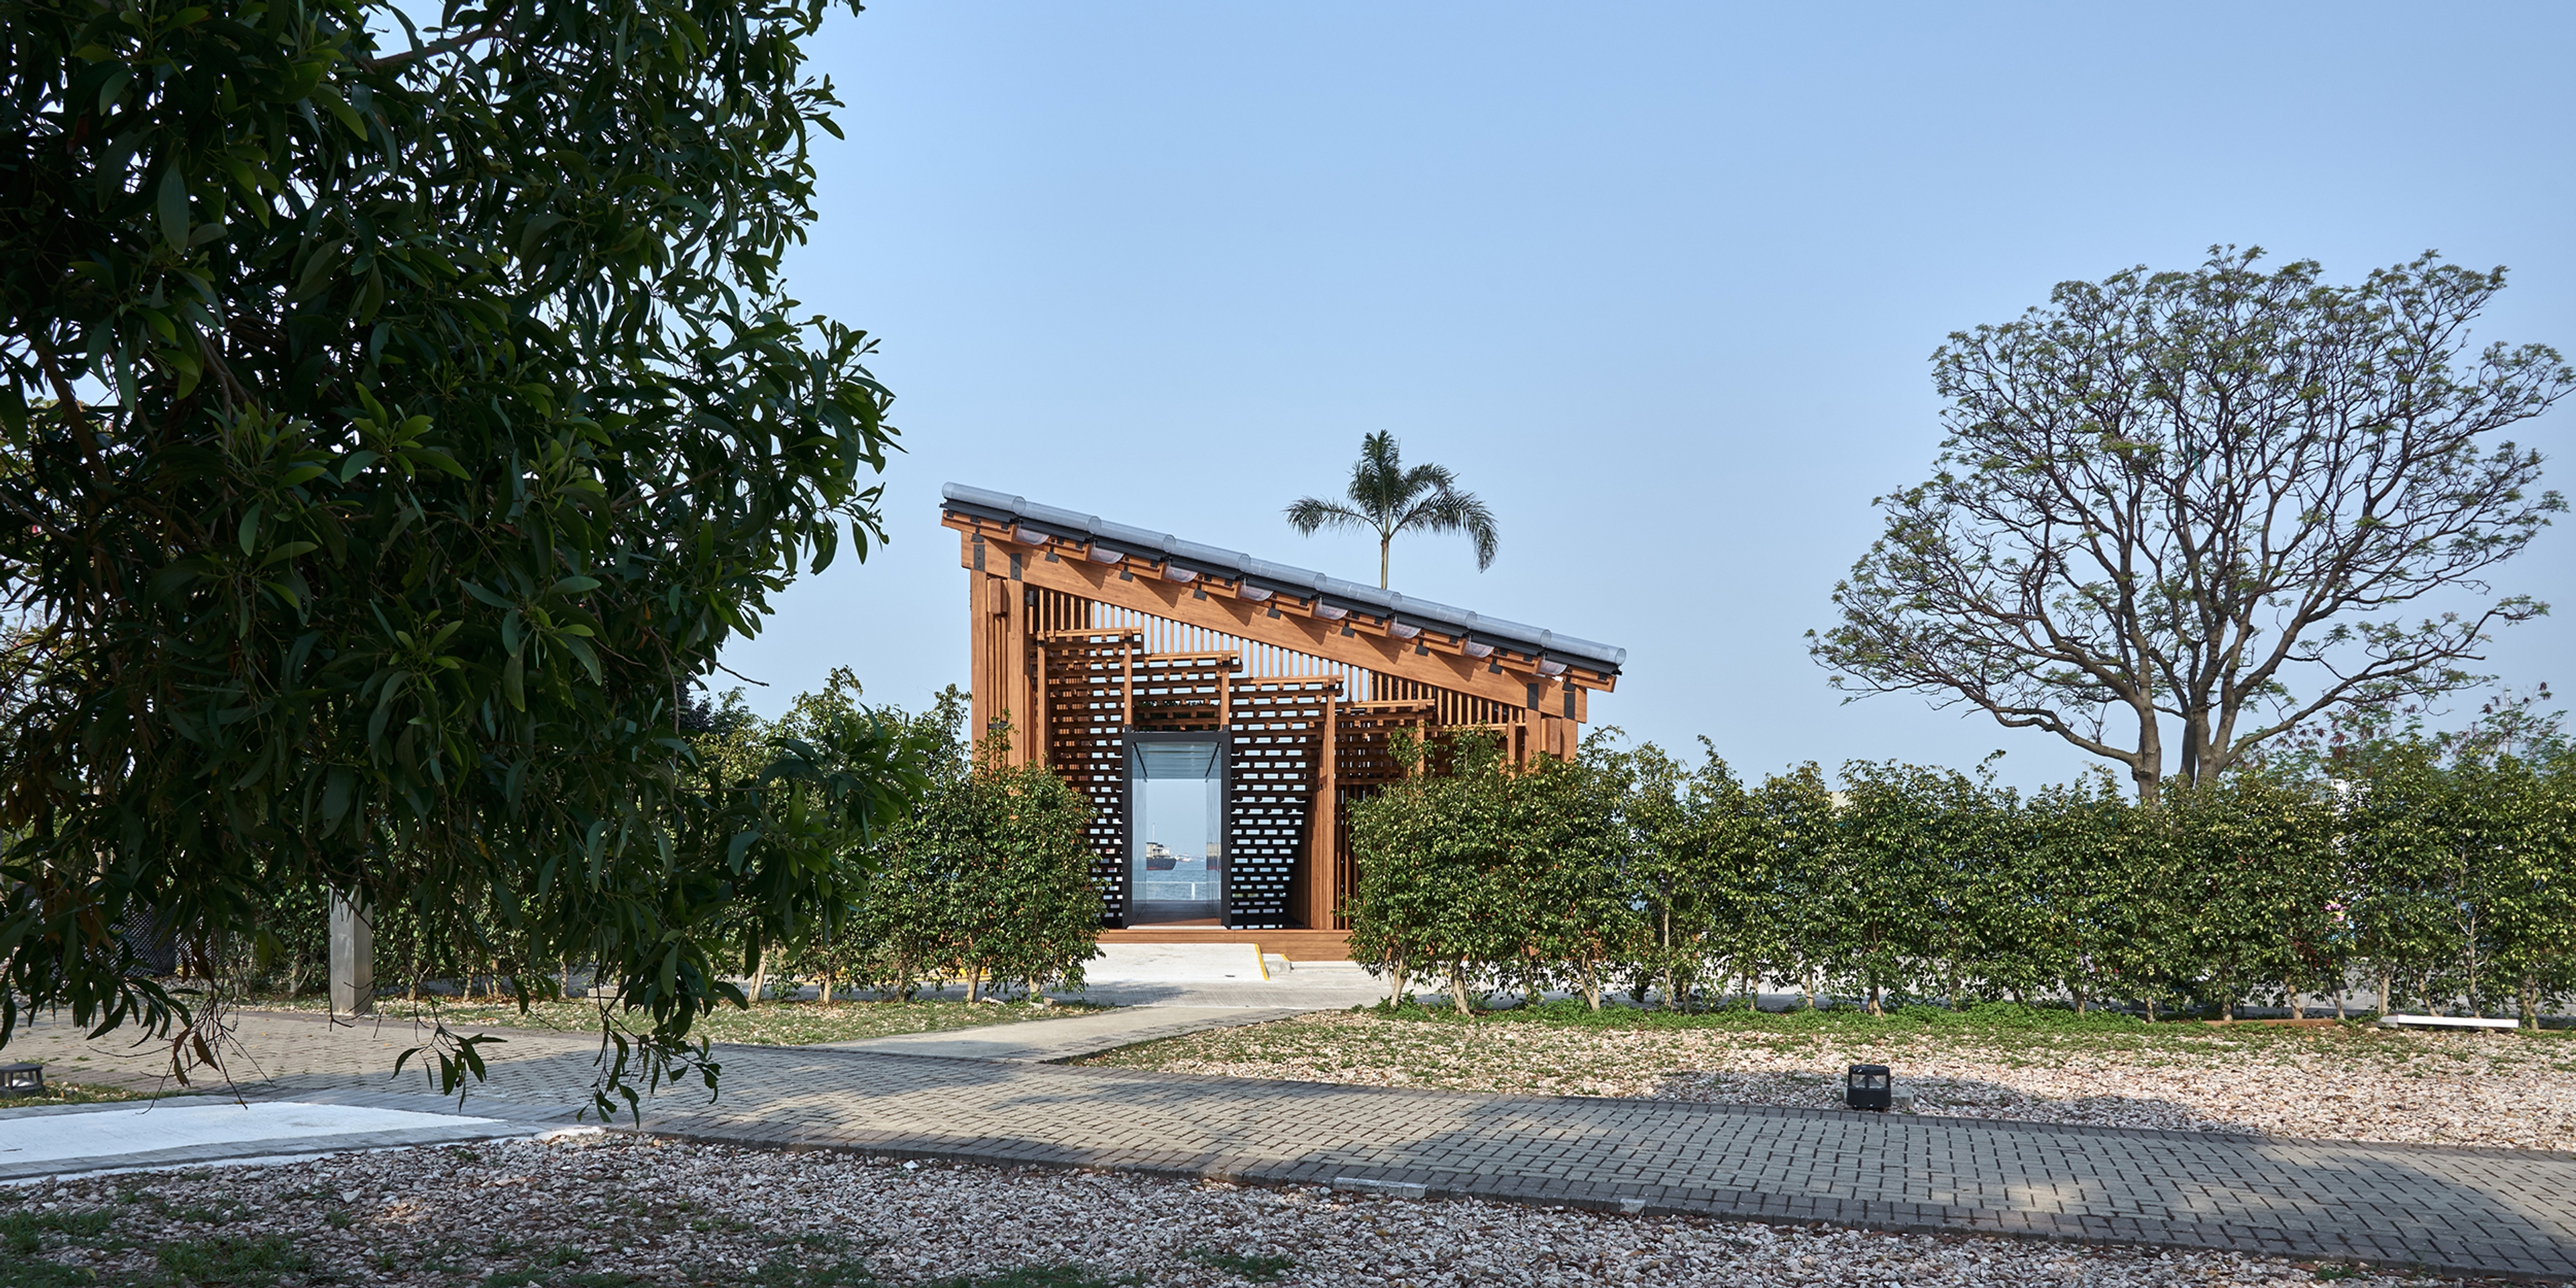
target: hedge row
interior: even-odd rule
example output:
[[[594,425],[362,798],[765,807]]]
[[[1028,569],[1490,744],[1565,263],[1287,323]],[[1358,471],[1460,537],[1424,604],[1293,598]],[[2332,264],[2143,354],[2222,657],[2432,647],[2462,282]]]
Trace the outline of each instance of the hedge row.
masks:
[[[2327,767],[2241,771],[2201,785],[2170,785],[2158,807],[2130,804],[2105,775],[2024,796],[1975,774],[1880,762],[1847,765],[1838,791],[1811,765],[1747,784],[1713,753],[1689,768],[1651,744],[1627,751],[1596,735],[1575,760],[1514,770],[1486,743],[1458,747],[1454,774],[1412,776],[1353,810],[1359,888],[1348,904],[1353,955],[1405,989],[1441,985],[1464,1012],[1487,990],[1568,990],[1592,1001],[1619,989],[1672,1008],[1706,1008],[1779,980],[1817,1004],[1839,995],[1877,1012],[1897,998],[1960,1004],[2000,998],[2232,1016],[2238,1006],[2344,1000],[2366,987],[2381,1007],[2514,1012],[2526,1023],[2576,988],[2576,762],[2443,752],[2433,744],[2399,739],[2348,750]]]

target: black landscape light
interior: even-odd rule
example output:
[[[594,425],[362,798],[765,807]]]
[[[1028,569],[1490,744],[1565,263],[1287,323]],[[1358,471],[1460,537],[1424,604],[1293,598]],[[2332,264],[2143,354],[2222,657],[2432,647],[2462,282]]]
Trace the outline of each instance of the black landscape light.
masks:
[[[44,1084],[41,1064],[24,1062],[0,1065],[0,1095],[34,1095],[43,1093]]]
[[[1849,1108],[1859,1110],[1886,1111],[1891,1108],[1892,1092],[1891,1072],[1888,1066],[1873,1064],[1853,1064],[1847,1069],[1846,1102]]]

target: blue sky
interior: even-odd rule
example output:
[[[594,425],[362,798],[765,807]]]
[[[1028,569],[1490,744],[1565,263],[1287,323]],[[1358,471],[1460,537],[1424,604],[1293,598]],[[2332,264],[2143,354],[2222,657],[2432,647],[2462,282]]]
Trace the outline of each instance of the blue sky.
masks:
[[[1481,576],[1462,538],[1408,538],[1395,551],[1396,589],[1628,647],[1620,691],[1593,703],[1594,720],[1677,747],[1705,733],[1742,772],[1867,757],[1965,765],[2000,747],[2007,782],[2066,778],[2088,759],[2052,739],[1899,695],[1842,705],[1802,637],[1831,623],[1830,589],[1878,531],[1871,497],[1925,477],[1939,436],[1926,359],[1949,331],[2012,318],[2061,280],[2195,264],[2220,241],[2322,260],[2337,281],[2430,249],[2514,275],[2480,336],[2576,349],[2575,7],[2560,5],[1813,6],[1414,4],[1010,4],[887,0],[831,22],[811,50],[849,105],[819,151],[822,217],[789,277],[804,304],[876,333],[907,449],[885,476],[892,545],[792,587],[764,635],[727,650],[765,712],[848,664],[875,700],[912,707],[965,673],[964,575],[936,514],[939,484],[960,480],[1370,582],[1373,541],[1295,536],[1278,511],[1301,493],[1337,494],[1363,432],[1393,430],[1409,459],[1447,463],[1500,514],[1501,557]],[[2558,601],[2561,615],[2502,635],[2489,664],[2513,682],[2574,684],[2576,532],[2563,523],[2502,575],[2500,587]],[[2517,436],[2562,461],[2550,482],[2565,487],[2572,410],[2562,409]]]

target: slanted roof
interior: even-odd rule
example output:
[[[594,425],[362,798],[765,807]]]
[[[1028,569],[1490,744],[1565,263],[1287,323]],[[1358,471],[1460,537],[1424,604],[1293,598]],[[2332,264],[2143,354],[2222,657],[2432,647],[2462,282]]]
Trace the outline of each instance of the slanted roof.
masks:
[[[1091,559],[1106,563],[1134,559],[1266,593],[1289,595],[1308,605],[1364,615],[1380,628],[1400,625],[1437,631],[1455,643],[1508,651],[1544,665],[1591,672],[1599,688],[1608,686],[1624,665],[1626,649],[1404,595],[1232,551],[981,488],[951,482],[942,489],[945,511],[1005,525],[1027,534],[1028,545],[1050,539],[1072,541],[1091,549]]]

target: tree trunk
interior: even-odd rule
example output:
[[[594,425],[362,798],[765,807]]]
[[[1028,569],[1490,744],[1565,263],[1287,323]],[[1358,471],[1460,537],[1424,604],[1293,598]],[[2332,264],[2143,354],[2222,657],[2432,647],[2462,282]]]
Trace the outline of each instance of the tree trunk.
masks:
[[[1591,1011],[1596,1013],[1601,1009],[1602,993],[1597,960],[1586,959],[1582,966],[1582,985]]]
[[[1813,971],[1809,970],[1801,978],[1801,990],[1805,1008],[1811,1012],[1817,1009],[1815,982]]]
[[[1407,993],[1410,979],[1409,972],[1402,963],[1398,962],[1393,965],[1390,972],[1391,978],[1391,989],[1389,999],[1390,1008],[1401,1005]]]
[[[2161,732],[2151,694],[2142,692],[2131,703],[2137,710],[2140,728],[2136,758],[2132,763],[2132,775],[2139,806],[2152,809],[2160,803],[2160,782],[2162,763]]]
[[[1880,1017],[1884,1015],[1880,999],[1880,989],[1877,977],[1873,974],[1869,977],[1867,989],[1868,993],[1867,1012],[1874,1017]]]
[[[2147,1017],[2151,1025],[2158,1021],[2158,1008],[2156,998],[2150,993],[2144,999],[2147,1012]]]
[[[754,970],[751,983],[751,1001],[756,1005],[764,999],[765,991],[765,980],[767,969],[767,958],[764,954],[759,964]]]
[[[1668,899],[1661,912],[1661,945],[1662,949],[1664,994],[1668,1011],[1678,1011],[1678,999],[1673,961],[1670,903]]]
[[[2535,1030],[2539,1027],[2537,1012],[2538,989],[2536,975],[2528,972],[2522,978],[2519,993],[2521,1024],[2523,1028]]]
[[[1451,989],[1457,1013],[1462,1016],[1472,1015],[1467,979],[1467,966],[1464,958],[1452,960],[1450,971]]]
[[[2393,989],[2394,973],[2392,968],[2383,965],[2380,972],[2378,995],[2376,1000],[2378,1013],[2384,1017],[2392,1012],[2391,994]]]

